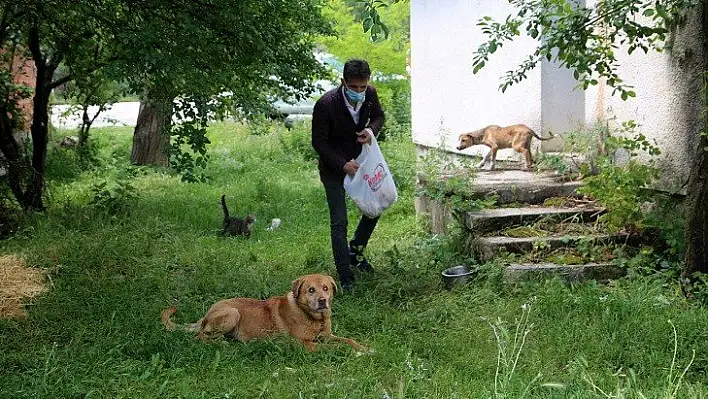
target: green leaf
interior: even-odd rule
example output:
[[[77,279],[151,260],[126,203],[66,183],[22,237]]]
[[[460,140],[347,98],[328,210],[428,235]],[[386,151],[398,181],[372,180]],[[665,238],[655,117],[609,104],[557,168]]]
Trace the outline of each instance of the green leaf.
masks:
[[[362,23],[363,25],[364,32],[368,32],[371,28],[373,25],[373,19],[370,17],[365,18]]]
[[[389,37],[389,28],[384,23],[380,23],[381,28],[383,31],[385,39]]]
[[[486,62],[482,61],[480,62],[474,66],[473,70],[473,74],[477,74],[479,71],[480,70],[484,67],[485,63]]]
[[[374,35],[378,35],[381,31],[381,26],[378,24],[373,24],[371,28],[371,34]]]

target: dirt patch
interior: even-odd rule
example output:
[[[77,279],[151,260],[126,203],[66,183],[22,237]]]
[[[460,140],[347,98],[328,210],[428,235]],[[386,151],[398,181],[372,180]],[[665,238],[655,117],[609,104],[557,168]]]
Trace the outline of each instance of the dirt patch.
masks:
[[[47,290],[45,283],[46,275],[41,269],[27,267],[24,259],[14,255],[5,255],[0,257],[0,318],[25,317],[27,313],[22,303],[23,300],[37,296]]]

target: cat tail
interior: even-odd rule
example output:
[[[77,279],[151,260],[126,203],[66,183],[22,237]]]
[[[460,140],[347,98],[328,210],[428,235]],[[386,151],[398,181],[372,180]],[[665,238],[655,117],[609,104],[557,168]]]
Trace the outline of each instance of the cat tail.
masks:
[[[221,198],[221,202],[225,220],[229,218],[229,214],[225,199],[225,195],[222,195]]]

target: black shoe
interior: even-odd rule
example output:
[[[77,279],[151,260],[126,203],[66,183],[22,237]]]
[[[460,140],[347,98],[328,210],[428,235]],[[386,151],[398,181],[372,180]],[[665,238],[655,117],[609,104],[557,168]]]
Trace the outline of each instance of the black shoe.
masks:
[[[348,291],[352,289],[354,285],[355,280],[354,275],[349,265],[344,266],[336,266],[337,271],[342,288],[346,291]]]
[[[360,270],[367,273],[373,273],[374,269],[369,263],[363,254],[364,246],[354,246],[350,244],[350,261],[351,265]]]

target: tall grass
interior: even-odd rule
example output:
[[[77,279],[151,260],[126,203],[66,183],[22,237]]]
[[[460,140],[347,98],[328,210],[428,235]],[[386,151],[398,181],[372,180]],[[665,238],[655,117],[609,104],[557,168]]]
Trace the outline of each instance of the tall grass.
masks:
[[[227,342],[203,343],[184,333],[165,331],[158,318],[161,308],[178,305],[178,321],[196,320],[215,300],[236,295],[262,298],[287,292],[293,279],[308,272],[333,273],[326,203],[314,160],[307,152],[307,125],[287,134],[250,135],[244,126],[224,123],[210,128],[211,160],[208,183],[185,184],[167,171],[129,167],[130,129],[95,129],[96,161],[86,166],[64,148],[50,148],[49,211],[29,216],[15,236],[0,243],[0,253],[24,255],[31,265],[46,268],[51,276],[51,290],[28,305],[29,318],[0,321],[0,398],[60,398],[83,397],[138,398],[172,397],[193,398],[478,398],[505,397],[604,398],[587,380],[608,393],[617,382],[617,372],[631,370],[636,377],[631,387],[647,397],[663,397],[667,389],[672,364],[687,365],[695,349],[694,362],[680,380],[674,379],[678,397],[705,397],[708,360],[708,311],[691,305],[653,278],[624,280],[608,285],[567,285],[551,280],[508,287],[491,276],[451,291],[444,291],[438,273],[469,254],[453,252],[460,246],[448,237],[430,236],[420,226],[413,209],[415,147],[408,141],[388,140],[381,145],[400,187],[400,200],[382,217],[368,249],[376,275],[359,277],[354,292],[339,294],[334,301],[334,332],[374,347],[375,355],[357,356],[346,346],[309,353],[290,338],[278,338],[248,343]],[[502,320],[510,331],[517,331],[520,306],[536,296],[526,327],[533,325],[516,355],[503,392],[496,386],[500,345],[486,320]],[[255,213],[258,222],[251,240],[218,237],[222,214],[218,198],[224,193],[233,214]],[[96,201],[96,187],[105,181],[106,197],[117,200]],[[280,229],[265,231],[271,218],[283,219]],[[666,320],[672,320],[677,330],[675,362],[672,342],[673,330]],[[350,202],[351,233],[358,215]],[[134,187],[129,195],[117,189],[119,185]]]

